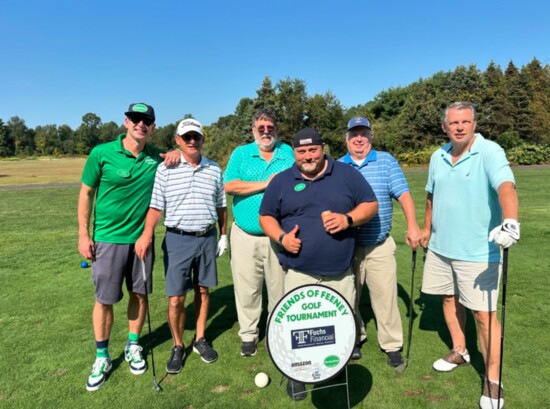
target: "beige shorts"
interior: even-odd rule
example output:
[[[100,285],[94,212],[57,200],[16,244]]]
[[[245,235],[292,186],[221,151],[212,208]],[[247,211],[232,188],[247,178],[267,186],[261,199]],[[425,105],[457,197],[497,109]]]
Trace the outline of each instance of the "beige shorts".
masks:
[[[424,267],[422,286],[422,293],[438,295],[457,295],[461,304],[474,311],[496,311],[501,272],[500,263],[476,262],[461,261],[448,258],[428,250]]]

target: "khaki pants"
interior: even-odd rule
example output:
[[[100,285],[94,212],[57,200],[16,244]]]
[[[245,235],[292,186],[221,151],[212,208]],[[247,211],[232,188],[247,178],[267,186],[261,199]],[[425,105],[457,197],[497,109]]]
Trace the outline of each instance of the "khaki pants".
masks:
[[[356,293],[355,314],[357,329],[358,341],[365,341],[366,333],[359,306],[363,285],[367,285],[374,314],[376,320],[379,346],[386,352],[395,351],[401,349],[403,344],[403,334],[401,318],[398,307],[397,286],[397,271],[395,257],[396,244],[390,235],[384,242],[376,245],[361,247],[356,247],[353,269],[356,281]]]
[[[268,299],[268,312],[271,312],[284,293],[284,273],[277,257],[278,245],[274,243],[266,236],[256,236],[246,233],[234,223],[230,231],[231,265],[239,327],[239,336],[243,342],[257,341],[259,333],[258,325],[262,310],[262,291],[264,280],[266,284]]]
[[[297,270],[289,269],[286,273],[284,285],[287,292],[302,285],[321,284],[339,292],[348,302],[352,308],[355,304],[355,293],[354,277],[351,269],[338,276],[325,276],[311,275]]]

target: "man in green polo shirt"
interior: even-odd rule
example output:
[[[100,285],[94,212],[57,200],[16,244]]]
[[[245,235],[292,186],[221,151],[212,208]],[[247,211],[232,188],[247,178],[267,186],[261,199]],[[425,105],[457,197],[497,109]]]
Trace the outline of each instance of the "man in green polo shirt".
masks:
[[[92,277],[95,288],[95,301],[92,318],[97,351],[94,366],[86,384],[87,391],[95,391],[102,386],[112,365],[108,349],[108,344],[113,322],[113,305],[123,299],[122,284],[125,280],[128,293],[128,317],[129,335],[125,350],[125,358],[133,374],[138,375],[146,372],[147,364],[141,353],[142,348],[138,343],[147,310],[141,264],[134,251],[134,243],[141,235],[158,164],[162,162],[161,151],[147,143],[155,128],[155,115],[153,107],[143,103],[130,104],[125,120],[126,134],[120,134],[116,140],[99,145],[93,148],[84,167],[78,205],[79,251],[82,256],[92,261]],[[147,291],[152,292],[151,275],[153,256],[152,251],[145,259],[148,286]],[[89,232],[89,225],[92,208],[94,212],[93,237]]]
[[[254,113],[252,123],[253,142],[235,149],[231,156],[224,175],[224,186],[226,193],[233,195],[232,209],[235,220],[230,233],[231,263],[238,319],[240,328],[239,333],[242,342],[240,352],[243,357],[256,355],[256,346],[259,334],[258,325],[262,309],[262,287],[265,279],[268,296],[268,308],[270,312],[284,293],[284,273],[278,261],[276,244],[271,242],[269,237],[265,236],[259,224],[259,208],[267,185],[276,174],[292,166],[294,162],[293,148],[277,140],[277,121],[274,113],[265,109],[259,109]]]

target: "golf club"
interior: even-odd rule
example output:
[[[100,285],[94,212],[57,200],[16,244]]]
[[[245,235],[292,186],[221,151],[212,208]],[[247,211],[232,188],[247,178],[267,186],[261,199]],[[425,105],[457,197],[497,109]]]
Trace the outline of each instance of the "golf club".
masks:
[[[416,267],[416,263],[417,251],[413,249],[412,253],[411,272],[411,283],[409,308],[408,329],[408,333],[407,348],[405,360],[404,364],[403,364],[396,368],[396,372],[403,372],[408,364],[410,353],[412,334],[412,329],[414,309],[413,307],[414,297],[414,279]]]
[[[141,265],[143,277],[145,292],[145,298],[147,306],[148,335],[149,343],[149,348],[151,353],[151,357],[153,377],[153,386],[155,391],[159,393],[162,389],[156,380],[156,373],[155,368],[153,347],[152,342],[151,325],[150,320],[149,303],[147,285],[147,279],[146,274],[145,263],[143,259],[141,261]]]
[[[500,352],[499,382],[498,397],[498,409],[500,409],[501,388],[502,382],[503,351],[504,345],[504,337],[505,315],[506,288],[507,281],[508,265],[508,248],[504,248],[503,251],[502,277],[502,289],[501,322],[501,329]]]

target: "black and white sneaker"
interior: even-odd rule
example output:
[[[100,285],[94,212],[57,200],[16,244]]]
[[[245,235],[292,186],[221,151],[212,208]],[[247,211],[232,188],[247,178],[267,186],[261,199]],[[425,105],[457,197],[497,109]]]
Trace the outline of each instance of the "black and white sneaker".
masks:
[[[193,351],[199,354],[202,360],[206,363],[210,363],[214,362],[218,359],[218,355],[216,351],[212,348],[206,339],[203,337],[198,340],[193,342]]]
[[[186,354],[184,346],[174,346],[172,349],[171,354],[166,366],[166,372],[170,374],[177,374],[182,371],[183,365],[183,361],[185,360]]]

